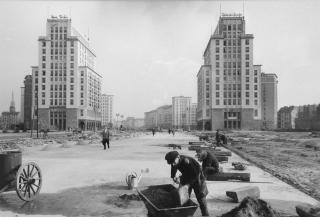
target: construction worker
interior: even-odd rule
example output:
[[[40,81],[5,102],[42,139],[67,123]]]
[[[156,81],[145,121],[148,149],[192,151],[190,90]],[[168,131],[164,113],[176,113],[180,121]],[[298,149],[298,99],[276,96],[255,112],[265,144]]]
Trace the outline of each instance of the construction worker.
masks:
[[[171,151],[166,154],[165,159],[167,163],[171,165],[171,177],[173,181],[181,185],[188,185],[189,187],[188,192],[190,197],[192,189],[193,189],[201,210],[202,216],[209,216],[207,206],[206,197],[208,193],[208,190],[206,185],[205,178],[202,172],[200,164],[194,159],[192,157],[181,155],[176,151]],[[179,178],[175,176],[178,169],[182,174]]]
[[[202,170],[204,174],[204,175],[207,179],[207,175],[210,174],[215,174],[219,172],[219,163],[217,159],[213,153],[203,150],[202,150],[198,152],[197,155],[199,161],[202,162]]]

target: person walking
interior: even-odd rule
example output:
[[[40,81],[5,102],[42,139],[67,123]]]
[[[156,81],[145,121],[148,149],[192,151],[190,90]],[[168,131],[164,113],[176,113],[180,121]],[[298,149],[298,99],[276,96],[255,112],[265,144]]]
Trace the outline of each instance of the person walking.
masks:
[[[152,128],[152,133],[154,137],[155,134],[155,128]]]
[[[171,131],[173,136],[175,135],[175,129],[171,129],[173,130]]]
[[[165,154],[165,159],[167,163],[171,165],[171,177],[173,181],[183,186],[188,184],[188,188],[189,198],[192,191],[193,190],[195,194],[201,210],[202,216],[209,216],[207,205],[206,197],[208,193],[208,191],[205,180],[200,164],[193,158],[185,155],[181,155],[176,151],[172,151]],[[178,170],[183,174],[179,177],[176,177],[176,174]]]
[[[110,140],[110,132],[108,128],[106,126],[102,132],[102,143],[104,147],[104,150],[106,150],[106,144],[108,145],[108,149],[111,147],[109,146]]]

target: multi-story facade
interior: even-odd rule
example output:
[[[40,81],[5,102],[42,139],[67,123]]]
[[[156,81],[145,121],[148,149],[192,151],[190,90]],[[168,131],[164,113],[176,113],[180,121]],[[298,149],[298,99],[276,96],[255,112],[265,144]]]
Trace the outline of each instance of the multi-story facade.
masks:
[[[168,129],[172,127],[172,105],[165,105],[156,109],[157,111],[157,127],[164,128],[164,129]]]
[[[261,128],[265,130],[272,130],[277,128],[277,109],[278,105],[277,98],[277,86],[278,82],[276,74],[271,74],[261,73],[261,102],[262,120],[261,124],[262,124]]]
[[[298,108],[298,112],[297,116],[295,120],[295,129],[300,130],[320,130],[320,104],[314,104],[312,105],[307,105],[299,106]]]
[[[111,123],[112,123],[113,118],[113,114],[114,96],[112,95],[102,94],[101,101],[101,111],[102,125],[105,126]]]
[[[190,129],[196,129],[197,127],[197,103],[191,103],[190,118]]]
[[[122,121],[123,128],[124,127],[128,129],[141,129],[144,125],[144,119],[141,118],[127,117],[126,120]]]
[[[157,119],[157,110],[151,110],[153,111],[145,112],[144,115],[144,124],[145,128],[149,129],[154,128],[156,128],[158,126],[157,123],[158,122]]]
[[[253,35],[245,33],[245,22],[244,17],[240,14],[222,14],[214,33],[210,38],[203,55],[204,63],[200,68],[198,75],[198,109],[197,114],[198,128],[205,130],[228,129],[260,129],[262,116],[261,109],[261,65],[253,65]]]
[[[186,129],[190,129],[191,123],[190,119],[191,117],[191,97],[177,96],[176,97],[172,97],[172,122],[173,128],[179,128]]]
[[[14,96],[12,92],[12,98],[9,109],[9,112],[2,112],[1,121],[1,128],[4,129],[16,129],[16,127],[19,123],[18,118],[19,112],[16,112],[15,109],[15,105]]]
[[[299,107],[295,106],[287,106],[280,108],[277,115],[277,124],[279,129],[288,130],[294,129],[296,128],[295,123],[295,121],[297,117],[299,109]]]
[[[198,101],[197,106],[198,106],[197,113],[197,124],[198,129],[210,130],[211,128],[211,101],[212,97],[211,96],[212,80],[211,65],[202,65],[198,73],[197,78],[198,97]]]
[[[87,130],[95,129],[101,126],[100,100],[101,98],[101,76],[95,70],[95,54],[93,50],[89,45],[89,41],[80,35],[71,25],[71,19],[64,16],[55,17],[53,16],[47,20],[46,29],[46,36],[39,36],[39,62],[38,66],[32,67],[33,103],[34,116],[38,115],[40,129],[49,129],[64,130],[70,128],[81,128]]]

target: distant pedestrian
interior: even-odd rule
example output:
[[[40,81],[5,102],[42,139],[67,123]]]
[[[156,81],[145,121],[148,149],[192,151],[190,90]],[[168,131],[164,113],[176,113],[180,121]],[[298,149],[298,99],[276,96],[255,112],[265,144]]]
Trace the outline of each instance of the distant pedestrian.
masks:
[[[152,128],[152,133],[154,137],[155,134],[155,128]]]
[[[172,134],[174,137],[175,133],[175,130],[173,128],[172,130]]]
[[[104,147],[104,150],[106,150],[106,144],[108,145],[108,149],[110,148],[109,143],[110,145],[110,132],[108,128],[106,126],[102,132],[102,143]]]
[[[170,127],[168,130],[169,136],[171,132],[171,131]]]

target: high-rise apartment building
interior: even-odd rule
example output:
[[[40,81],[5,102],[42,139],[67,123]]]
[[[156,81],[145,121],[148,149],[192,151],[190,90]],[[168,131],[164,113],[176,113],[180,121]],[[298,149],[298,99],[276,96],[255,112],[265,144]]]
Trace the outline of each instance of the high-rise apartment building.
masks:
[[[106,126],[111,123],[112,123],[113,117],[113,108],[114,102],[113,104],[114,98],[114,96],[112,95],[102,94],[101,101],[101,110],[102,126]]]
[[[295,123],[295,121],[298,115],[299,107],[295,106],[286,106],[281,108],[280,108],[277,115],[277,124],[278,129],[289,130],[295,129],[296,128]]]
[[[176,97],[172,97],[172,124],[174,128],[190,129],[191,121],[190,122],[191,114],[191,97],[177,96]]]
[[[153,111],[145,112],[144,115],[144,124],[145,128],[149,129],[158,127],[157,122],[158,122],[157,119],[157,110],[151,110]]]
[[[46,36],[39,36],[39,57],[38,66],[32,67],[33,103],[34,114],[39,116],[39,129],[49,129],[64,130],[70,128],[79,128],[88,130],[95,129],[101,125],[100,101],[101,97],[101,75],[95,71],[95,60],[96,56],[92,48],[90,47],[89,40],[80,35],[71,25],[71,19],[64,16],[54,17],[47,19],[46,30]]]
[[[222,14],[214,33],[210,38],[203,55],[204,63],[200,68],[197,76],[198,82],[198,107],[197,114],[198,128],[205,130],[228,129],[260,129],[262,116],[261,111],[261,65],[253,65],[253,35],[245,33],[245,22],[244,17],[240,14]]]
[[[191,103],[190,118],[190,129],[196,129],[197,127],[197,117],[196,119],[197,111],[197,103]]]
[[[268,130],[272,130],[277,128],[277,111],[278,107],[277,96],[277,86],[278,82],[276,74],[271,74],[261,73],[261,97],[262,119],[262,129]]]

